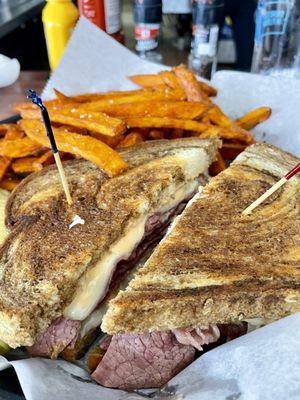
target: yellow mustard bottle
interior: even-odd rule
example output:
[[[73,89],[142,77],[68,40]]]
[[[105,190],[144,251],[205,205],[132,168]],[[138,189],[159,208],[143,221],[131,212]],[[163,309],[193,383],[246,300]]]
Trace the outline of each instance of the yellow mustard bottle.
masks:
[[[56,67],[62,55],[74,27],[79,16],[79,12],[78,10],[71,0],[47,0],[47,3],[42,12],[42,20],[43,22],[49,60],[51,70],[53,71]]]

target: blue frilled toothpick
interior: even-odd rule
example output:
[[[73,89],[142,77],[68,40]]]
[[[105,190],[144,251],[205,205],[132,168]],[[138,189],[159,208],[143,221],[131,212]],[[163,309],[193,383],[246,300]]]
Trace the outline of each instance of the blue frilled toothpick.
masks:
[[[32,103],[36,104],[41,110],[42,117],[44,122],[48,138],[50,142],[54,157],[59,173],[64,191],[69,205],[73,204],[72,196],[71,198],[69,187],[66,176],[65,174],[57,147],[52,129],[48,112],[41,99],[34,90],[30,89],[27,98],[31,99]]]

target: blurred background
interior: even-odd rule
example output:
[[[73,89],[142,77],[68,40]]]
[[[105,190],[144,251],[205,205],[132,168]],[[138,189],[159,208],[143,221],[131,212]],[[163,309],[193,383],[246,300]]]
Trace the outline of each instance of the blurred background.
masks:
[[[44,0],[0,0],[0,53],[12,58],[17,58],[21,65],[22,70],[49,70],[49,65],[41,15],[45,4]],[[254,18],[254,13],[257,5],[255,0],[224,0],[224,6],[219,36],[218,55],[218,62],[221,68],[225,67],[242,70],[250,70],[255,29]],[[163,13],[159,38],[159,52],[161,56],[158,61],[169,65],[175,65],[181,62],[188,62],[192,38],[192,3],[188,0],[164,0],[162,6]],[[129,48],[135,51],[135,28],[133,12],[134,2],[129,0],[121,0],[120,5],[120,18],[124,43]],[[77,2],[73,3],[78,6]]]
[[[84,16],[112,37],[143,58],[171,66],[185,63],[202,78],[210,79],[217,69],[230,69],[255,73],[282,75],[296,79],[300,79],[300,0],[76,0],[0,0],[0,119],[6,118],[8,104],[19,101],[19,97],[32,82],[38,90],[42,89],[48,76],[57,66],[70,36],[80,15]]]

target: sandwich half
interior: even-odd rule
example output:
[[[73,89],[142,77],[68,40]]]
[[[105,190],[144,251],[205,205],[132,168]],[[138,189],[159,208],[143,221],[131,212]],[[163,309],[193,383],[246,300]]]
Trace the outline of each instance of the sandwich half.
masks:
[[[249,216],[244,216],[240,213],[297,163],[299,159],[272,146],[263,143],[253,145],[240,154],[230,167],[209,182],[203,190],[191,200],[182,214],[176,218],[167,234],[143,267],[138,271],[126,290],[120,292],[110,303],[102,324],[102,330],[110,335],[104,344],[105,354],[92,375],[95,380],[104,386],[124,388],[160,387],[194,358],[195,349],[201,350],[202,346],[216,341],[229,330],[234,329],[245,331],[244,323],[265,324],[300,310],[300,179],[297,175],[259,207]]]
[[[142,144],[120,152],[129,165],[129,170],[117,177],[109,179],[105,173],[86,160],[74,160],[63,163],[75,205],[67,207],[55,165],[51,166],[25,179],[12,194],[7,205],[7,223],[10,233],[0,250],[0,339],[13,347],[26,346],[31,354],[55,358],[64,351],[69,359],[93,339],[96,327],[101,323],[104,301],[112,296],[112,292],[147,249],[159,241],[173,217],[177,215],[195,192],[214,158],[220,141],[193,138],[170,141],[161,141]],[[75,214],[79,215],[85,222],[70,229],[70,224]]]

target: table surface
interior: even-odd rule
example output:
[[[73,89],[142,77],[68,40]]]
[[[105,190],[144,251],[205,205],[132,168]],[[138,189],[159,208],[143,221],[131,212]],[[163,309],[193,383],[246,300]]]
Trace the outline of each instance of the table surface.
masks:
[[[13,105],[22,102],[26,101],[26,93],[29,88],[36,90],[39,94],[41,92],[49,76],[49,72],[43,71],[22,71],[19,78],[13,85],[5,88],[0,88],[0,120],[5,119],[15,114],[13,109]]]
[[[38,14],[42,9],[46,1],[42,0],[0,0],[0,38],[6,35],[31,18]]]

